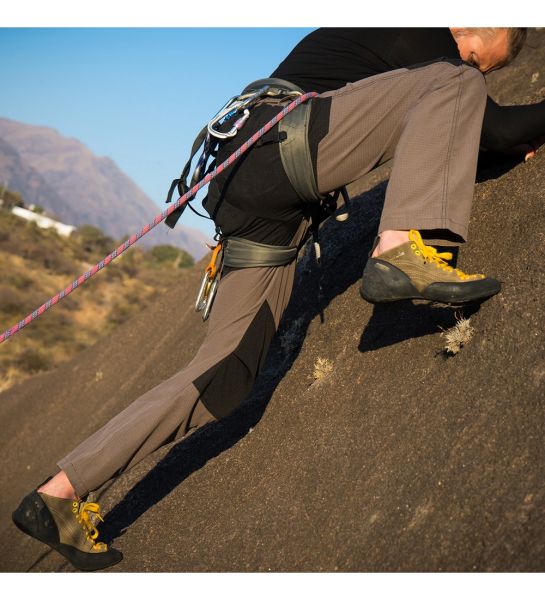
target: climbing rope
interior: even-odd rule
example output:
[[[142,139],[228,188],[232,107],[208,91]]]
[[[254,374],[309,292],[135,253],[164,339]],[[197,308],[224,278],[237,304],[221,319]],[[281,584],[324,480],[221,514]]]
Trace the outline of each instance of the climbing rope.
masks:
[[[51,298],[22,320],[0,335],[0,344],[11,337],[71,293],[75,289],[80,286],[124,252],[137,241],[165,219],[178,208],[184,204],[213,179],[233,163],[259,139],[300,104],[317,95],[317,92],[310,92],[298,97],[255,133],[221,164],[208,174],[167,209],[155,217],[153,221],[144,226],[138,233],[134,234],[105,258],[75,280],[71,284]]]

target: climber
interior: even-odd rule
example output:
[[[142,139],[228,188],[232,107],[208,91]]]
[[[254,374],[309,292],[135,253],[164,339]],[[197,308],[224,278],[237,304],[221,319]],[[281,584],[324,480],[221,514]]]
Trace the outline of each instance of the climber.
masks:
[[[307,236],[315,209],[329,194],[390,160],[393,164],[377,239],[364,271],[361,296],[375,303],[413,297],[459,303],[485,299],[500,291],[500,284],[493,278],[456,269],[431,244],[456,245],[466,240],[487,95],[483,73],[508,63],[519,52],[525,33],[517,30],[483,28],[479,30],[453,29],[437,33],[431,30],[316,30],[301,42],[269,78],[285,88],[286,98],[293,92],[315,90],[320,93],[285,127],[273,129],[237,162],[211,183],[204,205],[226,243],[226,254],[216,297],[210,313],[207,336],[192,362],[172,377],[148,391],[57,463],[60,470],[27,495],[12,515],[19,529],[57,550],[78,569],[91,571],[108,567],[122,559],[121,553],[98,539],[97,522],[100,506],[85,499],[87,495],[164,445],[232,412],[249,394],[290,297],[295,269],[295,256]],[[239,134],[220,142],[216,158],[220,162],[283,107],[283,99],[266,98],[252,109]],[[278,247],[296,249],[283,262],[276,259]],[[429,34],[429,49],[423,42]],[[379,43],[382,54],[373,49]],[[297,165],[307,165],[300,173]]]

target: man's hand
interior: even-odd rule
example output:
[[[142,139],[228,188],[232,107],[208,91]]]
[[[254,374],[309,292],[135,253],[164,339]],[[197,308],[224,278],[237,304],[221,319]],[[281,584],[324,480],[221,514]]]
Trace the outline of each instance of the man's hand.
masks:
[[[524,160],[525,162],[534,157],[539,147],[545,143],[545,136],[542,136],[530,142],[525,144],[521,144],[510,148],[510,149],[503,151],[503,154],[507,156],[519,157],[524,156]]]
[[[526,147],[525,157],[524,160],[527,161],[535,156],[538,149],[541,146],[545,143],[545,136],[540,136],[542,137],[537,138],[531,142]]]

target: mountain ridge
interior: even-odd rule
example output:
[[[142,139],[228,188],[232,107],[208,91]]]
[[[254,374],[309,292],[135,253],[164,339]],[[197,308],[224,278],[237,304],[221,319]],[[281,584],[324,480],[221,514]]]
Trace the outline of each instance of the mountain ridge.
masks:
[[[110,157],[96,155],[84,144],[75,138],[65,137],[54,128],[24,124],[13,120],[0,118],[0,138],[4,143],[0,147],[0,177],[12,190],[20,193],[32,203],[38,204],[67,223],[74,225],[91,224],[99,227],[107,234],[118,238],[135,232],[152,220],[160,210],[146,195],[117,165]],[[173,231],[160,224],[141,241],[145,245],[170,244],[182,247],[198,259],[208,252],[204,243],[209,240],[203,233],[180,224]],[[10,148],[17,153],[19,160],[14,162]],[[27,177],[21,176],[21,170]]]

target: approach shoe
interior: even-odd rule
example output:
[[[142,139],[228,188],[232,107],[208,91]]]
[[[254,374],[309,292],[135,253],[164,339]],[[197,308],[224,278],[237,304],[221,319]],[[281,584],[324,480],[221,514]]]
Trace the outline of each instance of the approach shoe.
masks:
[[[58,498],[34,491],[24,498],[11,517],[18,528],[28,535],[46,544],[64,556],[73,566],[82,571],[94,571],[107,568],[121,561],[123,557],[122,553],[113,548],[109,548],[105,543],[96,541],[99,533],[93,521],[101,519],[99,505],[95,503]]]
[[[408,299],[422,299],[450,304],[460,304],[485,299],[499,292],[502,286],[499,281],[481,274],[469,275],[460,270],[449,265],[446,261],[452,259],[452,254],[448,252],[440,253],[433,247],[424,245],[420,233],[412,229],[409,233],[409,241],[385,252],[374,258],[369,258],[364,270],[360,290],[361,297],[372,303],[377,303]]]

